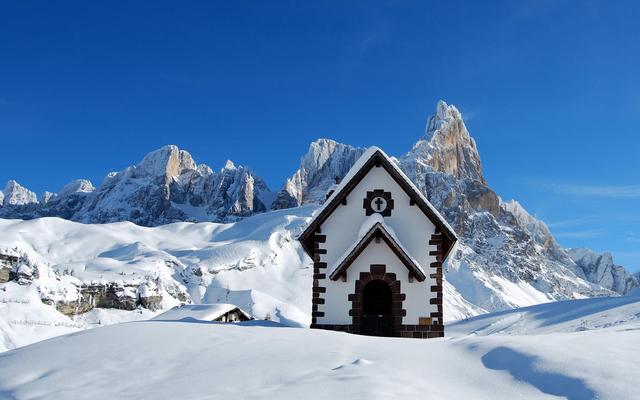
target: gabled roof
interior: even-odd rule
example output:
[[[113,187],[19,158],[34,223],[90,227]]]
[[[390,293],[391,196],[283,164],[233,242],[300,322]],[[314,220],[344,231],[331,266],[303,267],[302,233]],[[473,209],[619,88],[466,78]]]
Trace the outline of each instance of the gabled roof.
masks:
[[[215,303],[217,304],[187,304],[176,306],[153,318],[153,320],[165,320],[178,321],[187,318],[204,321],[213,321],[231,311],[237,310],[249,319],[253,319],[250,315],[235,305],[233,304]]]
[[[415,260],[409,255],[404,247],[396,240],[394,235],[390,233],[386,226],[383,222],[376,222],[357,243],[349,249],[345,253],[330,270],[330,279],[337,280],[369,245],[373,239],[377,238],[383,240],[402,262],[407,268],[416,277],[418,281],[423,281],[426,277],[425,273]]]
[[[372,168],[377,166],[382,167],[390,174],[395,181],[405,192],[420,210],[433,222],[437,230],[443,234],[443,260],[447,257],[457,239],[455,232],[447,222],[411,181],[389,157],[380,149],[376,147],[370,147],[354,164],[331,195],[320,208],[298,239],[309,256],[313,257],[313,245],[314,233],[333,212],[366,175]]]

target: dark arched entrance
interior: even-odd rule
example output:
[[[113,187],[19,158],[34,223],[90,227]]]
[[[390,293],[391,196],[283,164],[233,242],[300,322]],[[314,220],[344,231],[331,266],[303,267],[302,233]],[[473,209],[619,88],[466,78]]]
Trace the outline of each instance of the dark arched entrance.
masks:
[[[392,312],[392,293],[391,289],[387,283],[381,280],[372,280],[365,285],[363,289],[363,295],[361,333],[365,335],[382,336],[393,336],[393,324],[394,322]]]

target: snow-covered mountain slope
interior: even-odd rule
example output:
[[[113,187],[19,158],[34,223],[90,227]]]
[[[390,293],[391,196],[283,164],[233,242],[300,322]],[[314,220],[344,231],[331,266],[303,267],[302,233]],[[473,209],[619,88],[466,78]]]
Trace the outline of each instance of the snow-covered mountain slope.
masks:
[[[302,229],[313,209],[308,206],[300,208],[263,214],[231,224],[205,223],[175,223],[153,228],[142,227],[129,222],[106,224],[81,224],[57,218],[43,218],[25,221],[0,219],[0,252],[5,259],[0,261],[0,299],[0,319],[11,327],[12,321],[58,323],[82,327],[83,313],[98,308],[135,311],[140,307],[154,311],[169,308],[182,302],[210,303],[231,302],[250,312],[257,318],[267,318],[296,326],[307,325],[309,321],[311,276],[311,262],[304,262],[302,250],[294,238]],[[21,344],[5,338],[5,349]],[[41,315],[34,320],[32,310],[38,310]]]
[[[638,399],[637,375],[640,335],[638,324],[618,321],[621,316],[637,319],[640,312],[639,300],[622,304],[619,299],[589,299],[586,309],[581,301],[575,306],[563,303],[534,307],[521,315],[522,326],[546,326],[552,329],[536,330],[536,334],[479,336],[476,319],[457,325],[460,329],[453,337],[426,340],[368,337],[336,332],[283,327],[273,322],[257,321],[235,324],[170,321],[149,321],[120,324],[55,338],[6,353],[0,359],[0,395],[15,399],[87,399],[110,398],[196,399],[205,398],[246,399],[330,399],[339,398],[362,399],[431,398],[458,399]],[[566,333],[566,327],[556,320],[599,320],[607,315],[611,324],[603,319],[597,330]],[[508,314],[483,316],[482,323],[506,318]],[[567,314],[566,309],[581,310],[575,315]]]
[[[217,173],[204,164],[197,165],[188,152],[169,145],[150,153],[138,164],[108,175],[96,190],[88,180],[74,180],[56,194],[45,192],[39,202],[34,194],[11,180],[4,192],[4,206],[0,208],[0,217],[28,219],[46,216],[54,216],[86,223],[101,223],[123,221],[130,221],[143,226],[154,226],[179,221],[226,221],[248,216],[269,209],[275,196],[269,189],[264,181],[247,168],[235,165],[230,161]]]
[[[0,253],[5,259],[0,259],[0,332],[4,337],[0,350],[5,350],[58,334],[94,326],[96,312],[118,312],[112,316],[103,314],[103,324],[124,319],[123,313],[132,313],[130,319],[147,318],[180,303],[233,303],[260,319],[268,319],[292,326],[307,326],[310,321],[312,264],[295,238],[300,234],[316,207],[312,205],[260,214],[234,223],[175,223],[152,228],[142,227],[129,222],[105,224],[81,224],[57,218],[43,218],[25,221],[0,219]],[[451,320],[475,315],[484,311],[466,301],[456,289],[445,282],[445,318]],[[32,326],[34,333],[31,340],[22,326]]]
[[[454,337],[473,335],[485,336],[490,335],[533,335],[563,332],[580,332],[607,328],[617,331],[640,330],[640,296],[622,296],[618,297],[606,297],[587,299],[559,301],[480,315],[467,319],[461,320],[447,326],[447,335]]]

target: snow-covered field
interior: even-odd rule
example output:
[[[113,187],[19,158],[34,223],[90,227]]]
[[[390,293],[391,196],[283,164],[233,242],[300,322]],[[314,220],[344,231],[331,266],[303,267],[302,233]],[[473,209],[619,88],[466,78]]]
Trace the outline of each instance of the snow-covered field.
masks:
[[[92,399],[115,398],[166,399],[265,399],[314,399],[318,398],[371,399],[423,398],[428,399],[640,399],[637,365],[640,359],[640,297],[625,297],[577,300],[547,304],[479,316],[447,326],[447,338],[426,340],[368,337],[325,331],[286,327],[273,322],[255,321],[239,324],[169,321],[144,321],[119,324],[65,335],[7,352],[0,356],[0,397],[11,399]]]

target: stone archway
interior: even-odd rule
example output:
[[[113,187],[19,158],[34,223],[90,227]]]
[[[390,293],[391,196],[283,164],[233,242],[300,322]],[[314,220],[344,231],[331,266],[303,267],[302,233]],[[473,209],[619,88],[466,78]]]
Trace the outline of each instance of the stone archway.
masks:
[[[352,319],[352,332],[360,334],[382,336],[400,336],[402,328],[402,317],[406,315],[406,311],[402,307],[406,296],[401,293],[400,281],[396,277],[396,273],[386,273],[386,266],[381,264],[371,264],[369,272],[361,272],[355,283],[355,291],[348,296],[353,308],[348,312]],[[367,300],[365,305],[365,291],[367,295]]]

